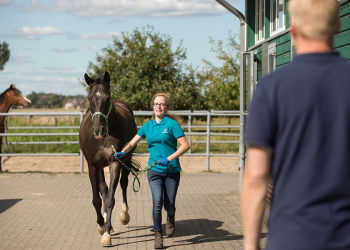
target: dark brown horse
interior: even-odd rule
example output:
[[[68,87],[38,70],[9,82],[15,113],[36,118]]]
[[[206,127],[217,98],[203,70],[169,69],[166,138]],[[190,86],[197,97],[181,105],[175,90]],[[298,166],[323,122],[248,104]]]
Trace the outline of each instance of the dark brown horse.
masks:
[[[127,195],[127,191],[129,170],[114,159],[114,152],[106,136],[108,132],[116,151],[121,151],[124,145],[128,143],[133,138],[137,132],[137,127],[134,118],[133,112],[129,106],[123,102],[116,100],[112,100],[110,96],[110,75],[106,71],[103,78],[99,77],[90,77],[85,73],[85,81],[89,85],[90,89],[88,98],[90,103],[90,107],[87,112],[80,126],[79,138],[80,146],[84,154],[88,164],[90,181],[92,186],[93,198],[92,202],[96,210],[97,216],[98,231],[102,236],[100,244],[106,246],[111,245],[110,233],[113,229],[111,223],[111,217],[113,208],[115,204],[115,193],[120,176],[120,182],[123,197],[122,212],[119,217],[121,223],[125,225],[129,223],[130,218],[128,212]],[[123,157],[123,162],[129,167],[138,172],[138,164],[132,160],[133,150]],[[103,169],[109,165],[110,181],[109,188],[107,187]],[[101,212],[102,202],[103,200],[104,216]],[[101,201],[100,193],[102,197]],[[116,104],[117,110],[115,109]]]
[[[22,94],[15,86],[15,85],[11,84],[9,88],[5,90],[1,95],[0,93],[0,113],[8,113],[12,105],[27,107],[25,108],[30,107],[31,101],[24,96]],[[4,121],[6,116],[0,116],[0,133],[4,133],[5,129]],[[0,137],[0,154],[1,154],[2,136],[1,134]],[[1,155],[0,157],[0,173],[2,172],[1,163]]]

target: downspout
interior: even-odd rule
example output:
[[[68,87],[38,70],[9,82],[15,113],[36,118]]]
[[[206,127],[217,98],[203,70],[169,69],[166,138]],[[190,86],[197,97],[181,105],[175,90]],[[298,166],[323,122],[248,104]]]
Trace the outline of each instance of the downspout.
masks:
[[[245,145],[244,141],[245,133],[245,71],[244,62],[245,42],[245,37],[246,23],[245,16],[239,11],[224,0],[215,0],[233,14],[239,18],[240,22],[240,133],[239,156],[239,190],[241,193],[243,176],[245,164]]]

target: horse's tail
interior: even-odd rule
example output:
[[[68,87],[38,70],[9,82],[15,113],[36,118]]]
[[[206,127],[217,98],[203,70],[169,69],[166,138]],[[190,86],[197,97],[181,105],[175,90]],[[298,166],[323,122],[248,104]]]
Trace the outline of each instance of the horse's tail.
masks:
[[[133,157],[132,157],[131,161],[131,165],[130,168],[136,173],[138,173],[140,171],[141,167],[141,163],[137,158]]]

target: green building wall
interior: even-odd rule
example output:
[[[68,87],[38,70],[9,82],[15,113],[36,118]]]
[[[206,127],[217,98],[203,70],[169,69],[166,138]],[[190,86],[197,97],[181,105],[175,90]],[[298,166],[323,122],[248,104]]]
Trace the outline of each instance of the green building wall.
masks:
[[[335,50],[339,52],[342,56],[349,60],[350,60],[350,3],[349,1],[341,5],[340,14],[340,20],[341,26],[340,33],[334,37],[334,46]]]
[[[334,41],[334,49],[340,53],[344,57],[350,61],[350,3],[349,1],[341,5],[340,14],[341,29],[339,34],[335,36]],[[257,51],[257,78],[259,79],[263,76],[262,71],[262,45],[259,46],[252,49],[248,49],[255,46],[255,0],[247,0],[247,45],[248,51]],[[290,32],[284,33],[273,39],[268,41],[268,45],[276,42],[276,69],[280,68],[287,64],[291,61],[291,41]],[[266,6],[266,10],[265,23],[270,24],[270,1],[267,1]],[[290,18],[288,12],[288,1],[286,1],[286,29],[290,28]],[[265,40],[270,38],[270,25],[265,25]]]

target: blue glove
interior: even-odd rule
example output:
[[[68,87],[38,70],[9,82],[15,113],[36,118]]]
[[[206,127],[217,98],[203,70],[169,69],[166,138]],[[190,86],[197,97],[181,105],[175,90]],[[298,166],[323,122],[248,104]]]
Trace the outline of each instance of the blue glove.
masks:
[[[158,160],[158,165],[165,166],[166,166],[171,162],[166,158],[160,158],[162,159]]]
[[[124,152],[116,152],[118,153],[114,154],[114,158],[117,160],[119,160],[126,155],[125,154]]]

